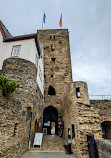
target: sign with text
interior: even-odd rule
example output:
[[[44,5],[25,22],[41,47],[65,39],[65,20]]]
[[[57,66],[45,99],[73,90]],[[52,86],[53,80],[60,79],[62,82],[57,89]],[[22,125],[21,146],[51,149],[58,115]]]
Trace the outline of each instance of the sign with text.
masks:
[[[43,133],[35,133],[34,144],[32,145],[40,145],[41,147],[42,143]]]

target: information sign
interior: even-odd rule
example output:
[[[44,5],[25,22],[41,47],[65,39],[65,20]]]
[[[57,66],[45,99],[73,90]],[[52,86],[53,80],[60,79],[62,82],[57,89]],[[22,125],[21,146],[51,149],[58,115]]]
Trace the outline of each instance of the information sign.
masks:
[[[41,148],[42,143],[43,133],[35,133],[34,143],[33,146],[36,145],[40,145]]]

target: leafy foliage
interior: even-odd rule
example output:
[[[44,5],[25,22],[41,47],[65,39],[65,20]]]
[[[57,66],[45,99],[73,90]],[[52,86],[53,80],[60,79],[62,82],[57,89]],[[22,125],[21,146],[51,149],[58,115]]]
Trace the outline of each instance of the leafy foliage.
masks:
[[[104,105],[109,106],[111,107],[111,102],[107,102],[109,103],[104,103]]]
[[[14,95],[14,91],[15,92],[18,87],[19,89],[20,84],[16,82],[16,80],[9,81],[8,78],[2,75],[1,74],[0,81],[0,89],[2,89],[2,92],[4,96],[8,96],[12,97]]]

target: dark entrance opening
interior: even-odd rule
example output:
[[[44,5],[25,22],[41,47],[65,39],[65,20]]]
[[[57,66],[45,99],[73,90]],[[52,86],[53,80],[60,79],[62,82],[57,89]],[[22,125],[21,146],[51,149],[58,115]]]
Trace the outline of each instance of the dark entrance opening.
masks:
[[[52,106],[50,106],[44,109],[44,112],[43,117],[44,115],[43,120],[43,128],[47,128],[47,134],[54,134],[58,135],[58,113],[57,109]]]
[[[102,137],[106,139],[111,139],[111,121],[105,121],[101,123],[102,131]]]
[[[48,93],[48,95],[53,96],[51,95],[56,95],[55,89],[51,86],[49,86]]]

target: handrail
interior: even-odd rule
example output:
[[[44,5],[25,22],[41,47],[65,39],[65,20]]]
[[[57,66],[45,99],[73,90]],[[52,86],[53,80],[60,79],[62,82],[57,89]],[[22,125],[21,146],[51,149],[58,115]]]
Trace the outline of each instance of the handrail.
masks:
[[[92,100],[111,100],[111,95],[89,95],[89,99]]]

